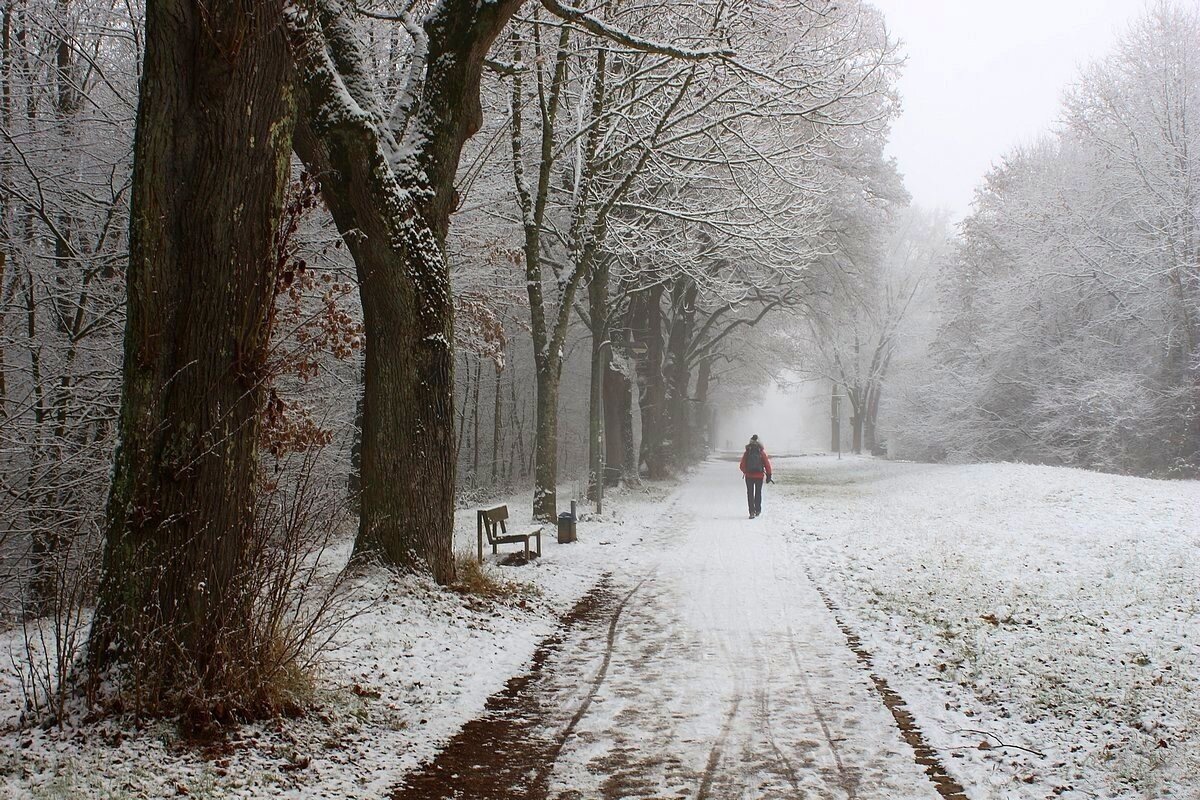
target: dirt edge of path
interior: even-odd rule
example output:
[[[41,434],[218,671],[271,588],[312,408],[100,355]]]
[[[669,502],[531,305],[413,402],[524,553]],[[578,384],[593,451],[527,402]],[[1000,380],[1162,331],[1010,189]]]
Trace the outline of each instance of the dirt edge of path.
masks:
[[[832,615],[837,626],[847,640],[848,646],[865,669],[877,694],[891,714],[902,737],[913,750],[916,763],[921,766],[943,800],[970,800],[963,786],[950,776],[935,750],[927,742],[903,698],[876,671],[871,653],[864,647],[860,638],[843,620],[839,609],[819,583],[809,574],[809,580]]]
[[[555,630],[537,646],[528,669],[509,679],[503,689],[489,698],[483,712],[464,726],[431,761],[409,774],[387,795],[393,800],[447,800],[451,798],[476,798],[480,800],[502,800],[546,797],[549,773],[565,741],[595,695],[605,675],[612,648],[617,620],[632,593],[617,595],[607,573],[559,620]],[[605,658],[580,707],[565,729],[555,732],[547,724],[538,701],[537,686],[551,656],[559,652],[567,638],[576,629],[608,623]]]

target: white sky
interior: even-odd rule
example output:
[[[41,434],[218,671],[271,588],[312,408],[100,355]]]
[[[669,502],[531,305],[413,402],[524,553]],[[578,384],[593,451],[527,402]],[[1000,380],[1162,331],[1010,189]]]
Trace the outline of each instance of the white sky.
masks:
[[[891,34],[902,40],[907,61],[899,85],[903,106],[902,116],[894,122],[889,153],[895,157],[915,202],[925,207],[948,209],[957,221],[968,212],[973,192],[991,165],[1015,144],[1032,140],[1055,124],[1062,92],[1075,78],[1080,67],[1108,53],[1118,33],[1145,8],[1143,0],[869,0],[885,14]]]

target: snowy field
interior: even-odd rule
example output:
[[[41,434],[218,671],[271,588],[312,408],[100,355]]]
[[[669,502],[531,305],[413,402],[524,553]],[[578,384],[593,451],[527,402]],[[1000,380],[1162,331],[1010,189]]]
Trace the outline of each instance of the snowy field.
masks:
[[[935,466],[850,458],[779,458],[760,520],[745,520],[742,484],[731,461],[709,461],[673,491],[659,488],[612,498],[605,518],[581,523],[579,543],[559,547],[548,528],[542,560],[533,567],[490,567],[492,574],[524,584],[503,601],[484,600],[377,573],[359,578],[354,602],[360,611],[321,670],[318,710],[304,719],[244,727],[226,744],[200,751],[182,746],[165,722],[137,728],[115,721],[60,730],[18,730],[20,694],[9,663],[19,656],[20,635],[5,634],[0,664],[0,798],[384,798],[414,769],[428,762],[512,675],[522,672],[559,617],[605,573],[628,601],[612,620],[606,656],[593,629],[579,631],[577,647],[551,659],[539,695],[559,743],[544,777],[558,797],[796,797],[917,798],[935,795],[872,686],[871,671],[902,696],[938,758],[971,798],[1200,798],[1200,483],[1141,480],[1065,469],[1013,465]],[[474,548],[474,514],[459,514],[459,549]],[[870,666],[851,652],[838,623],[860,638]],[[514,519],[528,511],[513,501]]]
[[[795,521],[792,535],[813,576],[874,655],[877,668],[907,701],[949,769],[979,798],[1198,798],[1200,787],[1200,483],[1166,482],[1055,468],[1015,465],[936,466],[849,459],[809,458],[780,463],[780,483]]]

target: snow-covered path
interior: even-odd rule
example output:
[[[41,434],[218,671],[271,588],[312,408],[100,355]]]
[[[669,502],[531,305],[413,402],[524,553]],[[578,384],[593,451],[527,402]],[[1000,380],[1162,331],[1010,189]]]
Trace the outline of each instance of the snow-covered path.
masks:
[[[792,521],[772,508],[769,488],[762,518],[744,518],[744,486],[734,463],[710,461],[681,490],[663,524],[661,538],[646,565],[645,578],[625,605],[606,678],[563,750],[552,773],[550,797],[570,788],[583,797],[788,797],[917,798],[937,796],[842,634],[784,538]]]
[[[794,522],[773,508],[769,490],[760,519],[745,519],[744,485],[734,463],[717,461],[704,464],[677,493],[628,572],[611,576],[610,609],[591,626],[566,636],[522,692],[535,695],[533,704],[492,711],[522,720],[518,730],[499,735],[527,737],[530,751],[552,754],[541,764],[535,758],[518,771],[517,785],[505,788],[493,783],[495,797],[612,798],[930,798],[938,796],[821,598],[786,535]],[[496,750],[475,740],[466,744],[477,754]],[[417,780],[427,788],[399,797],[426,797],[431,782]],[[532,733],[524,722],[537,718]]]

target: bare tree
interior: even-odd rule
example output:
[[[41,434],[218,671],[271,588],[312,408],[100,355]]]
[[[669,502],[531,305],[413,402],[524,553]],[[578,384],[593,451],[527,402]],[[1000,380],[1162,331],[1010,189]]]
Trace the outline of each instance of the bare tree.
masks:
[[[964,222],[962,241],[943,278],[940,295],[940,322],[927,378],[938,390],[912,401],[908,418],[928,422],[915,428],[909,444],[915,454],[955,458],[1017,458],[1117,470],[1195,474],[1200,448],[1200,417],[1196,401],[1200,366],[1196,337],[1200,292],[1197,241],[1200,81],[1194,56],[1200,25],[1196,10],[1168,2],[1156,4],[1121,37],[1113,53],[1086,70],[1066,98],[1063,130],[1009,154],[978,193],[974,213]]]
[[[19,608],[30,614],[57,613],[62,582],[74,583],[79,565],[90,562],[98,545],[116,415],[119,364],[111,354],[119,346],[129,170],[138,23],[123,10],[82,4],[25,3],[5,5],[2,16],[0,80],[0,373],[0,591],[0,616]]]

